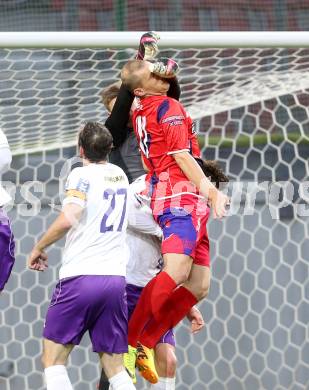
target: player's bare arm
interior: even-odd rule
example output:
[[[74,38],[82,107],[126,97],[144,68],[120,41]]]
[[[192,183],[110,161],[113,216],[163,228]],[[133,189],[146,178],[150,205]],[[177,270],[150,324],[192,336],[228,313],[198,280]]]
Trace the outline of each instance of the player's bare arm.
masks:
[[[229,203],[229,198],[215,187],[206,176],[194,158],[186,151],[173,154],[175,160],[188,179],[194,184],[199,191],[208,201],[213,208],[213,212],[214,218],[220,218],[226,216],[226,207]]]
[[[38,271],[44,271],[47,267],[47,261],[48,257],[45,251],[46,248],[59,240],[65,236],[65,235],[79,220],[81,216],[83,209],[81,206],[74,204],[68,204],[63,207],[63,210],[47,231],[39,241],[34,247],[29,257],[27,262],[28,268]]]
[[[105,123],[106,126],[112,134],[114,147],[118,147],[124,142],[127,137],[127,125],[130,119],[130,113],[132,104],[135,96],[125,87],[120,83],[116,83],[109,86],[101,92],[102,102],[109,112],[110,114]],[[155,32],[149,32],[142,35],[136,58],[140,60],[153,59],[158,52],[158,48],[157,44],[159,37]]]

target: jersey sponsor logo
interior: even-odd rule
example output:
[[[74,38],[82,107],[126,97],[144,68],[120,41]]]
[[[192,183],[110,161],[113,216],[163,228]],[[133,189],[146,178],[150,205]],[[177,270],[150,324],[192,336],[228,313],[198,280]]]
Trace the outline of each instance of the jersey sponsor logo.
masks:
[[[119,176],[104,176],[104,180],[107,181],[116,183],[117,182],[124,181],[125,179],[126,178],[122,175],[117,175]]]
[[[81,192],[83,193],[87,193],[89,190],[90,183],[89,182],[87,179],[79,179],[78,184],[77,182],[76,190]]]
[[[167,123],[171,126],[175,126],[183,124],[183,121],[179,120],[180,121],[174,121]]]
[[[167,123],[168,123],[172,124],[176,122],[177,124],[181,124],[183,121],[185,119],[183,115],[173,115],[175,116],[170,116],[162,120],[162,124]]]

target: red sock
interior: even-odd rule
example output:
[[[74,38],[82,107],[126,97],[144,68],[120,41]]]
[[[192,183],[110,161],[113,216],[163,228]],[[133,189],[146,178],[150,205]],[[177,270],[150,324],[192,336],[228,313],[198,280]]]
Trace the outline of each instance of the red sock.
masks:
[[[177,286],[176,282],[164,271],[158,274],[156,278],[156,282],[153,288],[151,296],[151,307],[153,316],[156,317],[160,311],[163,305],[168,299],[174,290]]]
[[[128,329],[128,344],[135,348],[140,335],[146,324],[151,318],[152,314],[151,309],[151,296],[153,287],[156,282],[156,276],[144,287],[136,306],[130,319]]]
[[[158,313],[160,309],[177,285],[173,279],[165,272],[162,272],[151,280],[144,288],[129,322],[129,328],[128,339],[129,345],[135,347],[144,328],[151,318],[153,314]]]
[[[197,303],[197,299],[189,290],[184,287],[178,287],[172,294],[166,303],[162,307],[160,312],[160,316],[155,319],[154,317],[149,321],[144,330],[139,340],[141,343],[149,348],[154,348],[154,347],[162,336],[170,329],[177,325],[186,315],[189,311],[191,307]]]

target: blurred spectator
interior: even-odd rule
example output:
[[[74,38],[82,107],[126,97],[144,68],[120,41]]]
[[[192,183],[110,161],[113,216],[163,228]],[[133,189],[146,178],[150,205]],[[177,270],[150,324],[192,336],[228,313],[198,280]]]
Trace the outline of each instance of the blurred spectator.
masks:
[[[77,30],[100,31],[123,30],[148,31],[146,30],[170,31],[199,30],[203,31],[260,30],[309,30],[309,0],[204,0],[127,0],[126,2],[118,0],[0,0],[0,30],[4,31]]]

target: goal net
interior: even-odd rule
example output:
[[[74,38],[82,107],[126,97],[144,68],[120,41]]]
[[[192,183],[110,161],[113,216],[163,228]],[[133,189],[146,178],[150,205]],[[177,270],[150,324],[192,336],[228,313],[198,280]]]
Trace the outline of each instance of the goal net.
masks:
[[[222,221],[210,221],[208,227],[211,244],[212,282],[209,297],[199,305],[207,323],[205,329],[196,336],[190,335],[187,321],[182,321],[176,332],[178,366],[177,375],[177,389],[212,390],[304,390],[308,388],[308,348],[306,334],[309,317],[308,299],[309,219],[308,169],[309,145],[309,49],[280,47],[209,48],[205,39],[204,46],[181,48],[163,46],[160,55],[174,58],[180,66],[181,101],[194,119],[204,157],[217,160],[231,179],[229,190],[232,195],[231,215]],[[15,200],[8,207],[17,243],[17,259],[11,279],[0,297],[0,390],[44,389],[40,357],[43,322],[60,263],[62,242],[49,249],[49,269],[42,274],[26,270],[26,258],[34,243],[56,216],[63,183],[63,165],[76,154],[76,135],[80,124],[87,120],[104,121],[107,114],[100,101],[100,90],[119,79],[119,70],[134,54],[133,45],[119,50],[108,45],[104,48],[36,48],[0,48],[0,126],[6,133],[14,155],[11,170],[1,179]],[[99,374],[97,357],[91,352],[87,336],[70,357],[69,374],[75,390],[95,389]],[[146,389],[147,385],[139,380],[137,389]]]

